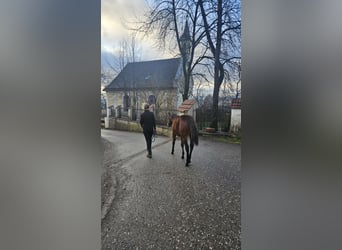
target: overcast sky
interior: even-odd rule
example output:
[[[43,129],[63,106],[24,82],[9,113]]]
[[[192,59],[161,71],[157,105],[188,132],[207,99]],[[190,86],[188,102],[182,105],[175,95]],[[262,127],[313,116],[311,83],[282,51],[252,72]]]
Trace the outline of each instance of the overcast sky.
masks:
[[[116,59],[111,55],[118,49],[120,41],[128,38],[132,31],[128,30],[125,26],[125,23],[135,21],[137,16],[140,20],[147,9],[146,0],[101,0],[101,64],[103,69],[109,68],[108,63],[113,65],[112,61]],[[142,61],[163,59],[168,58],[173,58],[169,51],[163,52],[155,48],[156,40],[152,37],[141,39],[138,36],[139,42],[139,56]]]
[[[147,9],[146,0],[101,0],[101,47],[102,53],[113,53],[118,47],[119,42],[124,39],[130,36],[131,31],[126,28],[124,24],[131,22],[135,20],[135,16],[142,18],[144,13]],[[153,46],[156,41],[151,37],[146,38],[138,37],[140,50],[140,54],[141,60],[149,60],[165,58],[169,58],[172,56],[170,54],[161,52]]]

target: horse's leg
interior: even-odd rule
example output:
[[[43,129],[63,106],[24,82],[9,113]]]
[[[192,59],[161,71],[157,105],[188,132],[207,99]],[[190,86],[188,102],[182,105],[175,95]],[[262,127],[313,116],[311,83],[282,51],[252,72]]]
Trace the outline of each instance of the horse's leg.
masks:
[[[191,163],[191,159],[193,148],[194,148],[194,144],[190,138],[190,148],[189,159],[189,163]]]
[[[182,155],[182,157],[180,158],[184,159],[184,144],[182,139],[181,141]]]
[[[174,147],[176,139],[176,135],[174,133],[173,135],[172,148],[171,154],[174,154]]]
[[[186,158],[186,166],[188,166],[190,162],[189,159],[189,146],[186,138],[184,141],[187,157]]]

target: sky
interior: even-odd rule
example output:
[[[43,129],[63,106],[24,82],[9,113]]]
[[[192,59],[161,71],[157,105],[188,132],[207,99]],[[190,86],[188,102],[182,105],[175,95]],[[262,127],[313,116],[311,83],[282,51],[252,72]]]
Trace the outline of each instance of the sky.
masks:
[[[131,23],[138,18],[142,19],[144,14],[148,9],[147,0],[101,0],[101,63],[102,69],[110,68],[108,62],[113,65],[111,62],[115,60],[115,56],[113,54],[118,50],[120,41],[124,39],[128,39],[132,31],[128,29],[124,25]],[[137,37],[139,50],[139,56],[142,61],[163,59],[168,58],[173,58],[174,56],[169,53],[158,50],[155,45],[157,40],[151,36],[142,38],[142,35]],[[202,87],[206,89],[208,87]]]
[[[136,17],[141,18],[143,17],[143,13],[147,10],[146,0],[101,0],[101,50],[102,60],[109,60],[113,57],[109,54],[113,54],[118,47],[119,42],[124,39],[127,39],[132,31],[128,30],[124,24],[134,21]],[[168,58],[172,57],[172,56],[157,49],[153,46],[155,44],[155,40],[151,37],[143,38],[141,35],[137,38],[139,43],[141,60],[150,60]]]

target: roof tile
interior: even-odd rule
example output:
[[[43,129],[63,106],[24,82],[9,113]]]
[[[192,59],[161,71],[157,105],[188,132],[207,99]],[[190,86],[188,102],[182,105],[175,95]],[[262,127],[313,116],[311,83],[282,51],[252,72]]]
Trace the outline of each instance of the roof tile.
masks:
[[[234,98],[233,100],[232,98],[231,109],[241,109],[241,98]]]
[[[179,113],[180,112],[184,112],[189,111],[196,102],[196,100],[194,99],[187,99],[189,100],[185,100],[178,108]]]
[[[110,91],[122,89],[135,88],[172,88],[174,83],[174,82],[180,62],[180,58],[172,58],[174,59],[169,59],[128,63],[124,68],[112,82],[105,89],[105,91]]]

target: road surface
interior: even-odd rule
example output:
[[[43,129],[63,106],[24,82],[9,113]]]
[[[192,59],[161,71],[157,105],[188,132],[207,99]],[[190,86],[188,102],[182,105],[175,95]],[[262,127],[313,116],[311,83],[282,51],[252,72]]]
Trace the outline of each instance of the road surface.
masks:
[[[200,137],[198,146],[194,147],[191,167],[185,167],[185,161],[181,159],[181,149],[179,140],[175,146],[175,154],[171,155],[171,142],[169,137],[158,137],[154,143],[152,160],[146,157],[144,136],[140,133],[135,133],[107,130],[102,130],[101,134],[104,147],[104,171],[103,186],[111,182],[111,192],[105,198],[112,197],[103,215],[102,224],[102,249],[241,249],[240,236],[240,190],[241,186],[240,169],[241,150],[240,145],[214,141]]]

